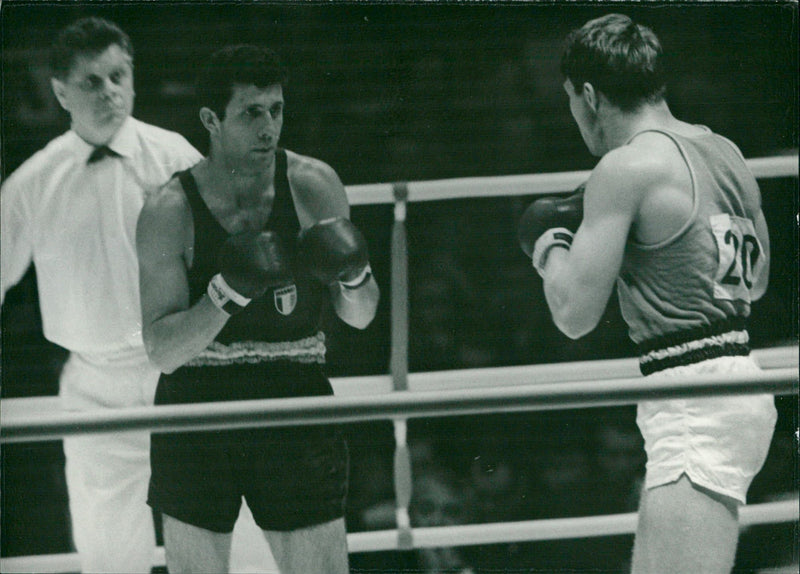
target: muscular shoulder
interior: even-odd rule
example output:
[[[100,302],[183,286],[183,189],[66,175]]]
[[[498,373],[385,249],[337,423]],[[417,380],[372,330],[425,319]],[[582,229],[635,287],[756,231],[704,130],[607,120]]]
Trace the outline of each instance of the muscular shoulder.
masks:
[[[326,163],[318,159],[298,154],[287,150],[287,168],[289,180],[293,187],[305,193],[316,194],[331,194],[336,192],[339,188],[343,188],[341,181],[333,168]]]
[[[672,176],[676,169],[685,167],[681,159],[680,153],[674,143],[663,135],[655,133],[647,133],[641,135],[627,145],[618,148],[608,153],[601,161],[598,167],[602,167],[609,177],[616,176],[623,184],[629,181],[631,185],[639,186],[656,183]]]
[[[311,222],[335,216],[349,217],[349,207],[344,186],[334,169],[325,162],[308,156],[304,156],[287,150],[287,171],[288,178],[302,224],[307,216]]]
[[[655,244],[665,242],[682,228],[691,216],[694,203],[691,178],[688,167],[676,144],[668,137],[659,133],[648,132],[640,135],[629,144],[613,150],[598,165],[598,178],[602,183],[604,204],[599,208],[624,213],[631,223],[635,239],[643,244]],[[587,187],[586,202],[595,202],[589,196]]]
[[[188,200],[178,177],[174,177],[165,184],[147,196],[143,209],[148,215],[173,221],[188,216],[190,212],[189,207]]]
[[[667,138],[658,134],[643,134],[629,144],[615,149],[606,154],[597,165],[592,175],[595,185],[603,190],[603,195],[606,200],[612,199],[635,210],[637,205],[651,192],[673,182],[681,169],[685,169],[675,145]]]

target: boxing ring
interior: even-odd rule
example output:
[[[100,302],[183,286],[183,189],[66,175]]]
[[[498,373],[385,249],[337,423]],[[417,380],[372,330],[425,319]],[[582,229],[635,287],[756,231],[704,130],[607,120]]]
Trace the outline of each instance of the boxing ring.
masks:
[[[0,406],[0,443],[53,440],[72,434],[117,432],[127,430],[175,431],[391,420],[395,435],[394,478],[397,529],[347,534],[350,553],[606,536],[635,533],[637,513],[424,528],[411,528],[408,512],[412,494],[412,469],[406,439],[406,425],[409,418],[602,407],[629,405],[645,399],[726,394],[770,393],[777,395],[798,394],[798,346],[753,350],[753,355],[764,371],[756,375],[698,377],[691,380],[654,376],[642,378],[636,358],[413,373],[408,372],[408,271],[405,221],[407,202],[561,193],[572,190],[588,178],[589,171],[349,186],[347,190],[351,205],[394,204],[391,256],[391,348],[390,375],[332,378],[335,396],[175,405],[82,412],[61,412],[56,396],[3,400]],[[76,553],[1,558],[0,572],[74,572],[80,570]],[[790,493],[790,499],[744,506],[740,513],[740,526],[792,522],[799,520],[797,493]],[[798,177],[798,155],[747,160],[757,178]],[[163,548],[159,548],[155,566],[164,565]]]

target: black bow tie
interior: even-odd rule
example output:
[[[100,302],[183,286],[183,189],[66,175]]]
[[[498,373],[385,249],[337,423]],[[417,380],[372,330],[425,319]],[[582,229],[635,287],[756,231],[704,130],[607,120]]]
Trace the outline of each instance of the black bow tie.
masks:
[[[87,163],[93,163],[101,160],[106,157],[120,157],[120,154],[114,151],[107,146],[103,145],[95,148],[90,155],[88,159]]]

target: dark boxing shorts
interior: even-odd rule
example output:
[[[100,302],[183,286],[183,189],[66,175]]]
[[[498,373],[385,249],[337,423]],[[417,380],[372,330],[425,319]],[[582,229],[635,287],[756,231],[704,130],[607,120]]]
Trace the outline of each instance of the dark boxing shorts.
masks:
[[[243,495],[257,523],[264,530],[288,531],[328,522],[343,516],[348,476],[348,448],[337,425],[309,425],[300,427],[269,427],[227,431],[212,431],[181,433],[153,433],[151,443],[151,476],[148,504],[156,510],[186,523],[219,533],[231,532],[238,515]],[[183,368],[170,375],[162,375],[156,395],[156,404],[172,404],[209,401],[332,395],[331,385],[318,366],[284,362],[216,367]]]

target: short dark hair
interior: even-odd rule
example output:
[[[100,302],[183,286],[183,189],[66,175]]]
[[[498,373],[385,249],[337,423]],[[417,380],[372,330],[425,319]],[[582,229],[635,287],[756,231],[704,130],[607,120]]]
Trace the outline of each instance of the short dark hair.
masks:
[[[261,89],[278,84],[285,88],[288,78],[288,74],[278,55],[270,49],[252,45],[240,44],[225,47],[215,52],[201,74],[197,84],[197,94],[198,102],[201,107],[207,107],[214,111],[220,119],[224,119],[225,110],[232,96],[234,85],[253,85]]]
[[[572,83],[579,94],[585,82],[590,83],[613,103],[625,111],[632,111],[644,103],[654,103],[663,99],[666,91],[666,85],[662,59],[662,47],[657,37],[651,29],[636,23],[627,16],[619,14],[610,14],[588,22],[568,35],[561,63],[561,71]]]
[[[63,80],[68,76],[77,56],[84,54],[99,54],[112,45],[116,44],[130,56],[132,61],[134,53],[133,46],[127,34],[113,22],[102,18],[94,17],[87,17],[76,21],[64,28],[57,36],[52,46],[50,61],[53,74],[58,78]]]

